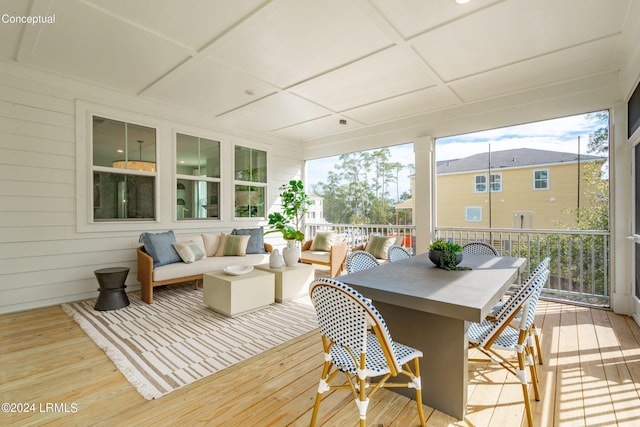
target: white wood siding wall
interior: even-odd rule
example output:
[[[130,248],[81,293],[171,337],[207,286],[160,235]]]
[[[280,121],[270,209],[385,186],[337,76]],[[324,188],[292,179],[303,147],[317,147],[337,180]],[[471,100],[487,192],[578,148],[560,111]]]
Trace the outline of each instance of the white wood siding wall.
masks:
[[[123,105],[131,111],[161,119],[169,126],[194,126],[219,134],[222,141],[230,139],[269,147],[269,178],[268,199],[272,212],[278,199],[279,187],[290,179],[302,177],[301,143],[251,135],[243,135],[239,139],[237,131],[226,133],[222,130],[208,126],[204,117],[198,117],[139,99],[7,64],[0,63],[0,313],[9,312],[83,299],[96,296],[98,286],[93,272],[97,269],[113,266],[126,266],[131,268],[127,280],[128,290],[138,289],[135,248],[141,231],[174,229],[178,234],[195,234],[200,232],[229,231],[235,227],[252,227],[266,223],[253,220],[235,222],[228,216],[219,222],[174,222],[173,216],[157,224],[141,223],[139,231],[119,231],[116,225],[112,230],[96,232],[78,232],[76,216],[76,99],[116,108]],[[278,246],[282,241],[276,236],[269,240]],[[161,197],[173,193],[161,187]],[[226,194],[225,202],[233,202],[231,195]],[[159,145],[173,142],[160,140]]]

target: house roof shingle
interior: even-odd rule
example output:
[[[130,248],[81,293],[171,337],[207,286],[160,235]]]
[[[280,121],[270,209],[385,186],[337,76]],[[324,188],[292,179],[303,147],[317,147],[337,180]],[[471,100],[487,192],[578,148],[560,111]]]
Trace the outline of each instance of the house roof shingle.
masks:
[[[491,152],[491,169],[513,168],[547,164],[564,163],[574,163],[578,161],[578,153],[572,153],[524,148],[506,150]],[[462,158],[439,161],[436,164],[436,168],[437,174],[457,173],[484,170],[488,170],[489,157],[489,153],[485,152]],[[580,154],[580,161],[587,162],[585,161],[606,160],[606,157],[583,154]]]

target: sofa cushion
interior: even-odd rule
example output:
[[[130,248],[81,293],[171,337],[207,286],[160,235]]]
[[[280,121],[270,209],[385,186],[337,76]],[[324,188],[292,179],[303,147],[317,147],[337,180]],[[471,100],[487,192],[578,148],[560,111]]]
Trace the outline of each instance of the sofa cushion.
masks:
[[[262,227],[257,228],[233,229],[231,235],[246,235],[250,236],[247,246],[246,250],[246,254],[265,254],[266,252],[264,245],[264,227],[260,226]]]
[[[215,256],[220,244],[221,237],[221,233],[209,233],[205,234],[202,234],[205,249],[205,253],[207,257],[211,257]]]
[[[322,263],[329,264],[330,260],[331,253],[324,251],[314,251],[309,250],[305,251],[302,251],[301,255],[301,259],[310,262],[317,262]]]
[[[161,266],[153,270],[153,281],[158,281],[171,280],[183,277],[195,276],[214,271],[219,271],[230,265],[254,265],[264,264],[269,262],[269,254],[248,254],[250,255],[234,257],[233,256],[221,257],[210,257],[204,258],[197,262],[191,263],[180,262],[172,264]]]
[[[246,235],[234,235],[222,233],[220,237],[220,243],[217,251],[215,256],[219,257],[224,256],[245,256],[246,252],[247,246],[250,236]]]
[[[332,231],[318,231],[315,235],[312,242],[310,250],[315,251],[331,251],[331,246],[335,243],[336,237],[336,233]]]
[[[395,237],[391,237],[379,235],[371,235],[369,240],[364,250],[374,255],[378,259],[386,260],[389,247],[393,245],[396,239]]]
[[[145,251],[153,258],[154,264],[154,268],[160,266],[180,262],[182,261],[172,244],[176,242],[176,238],[173,230],[161,233],[149,233],[145,232],[141,234],[139,240],[144,246]]]
[[[173,245],[183,262],[187,263],[191,263],[199,260],[204,257],[204,253],[197,243],[192,240],[188,241],[177,242],[173,244]]]

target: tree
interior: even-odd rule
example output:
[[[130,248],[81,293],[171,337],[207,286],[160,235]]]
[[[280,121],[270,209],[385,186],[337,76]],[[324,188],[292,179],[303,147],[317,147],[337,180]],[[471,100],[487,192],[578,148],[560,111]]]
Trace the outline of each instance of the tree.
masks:
[[[367,223],[388,224],[394,222],[395,214],[393,206],[398,200],[397,194],[395,202],[389,195],[389,190],[392,184],[397,182],[399,173],[405,166],[400,163],[390,161],[391,155],[388,147],[370,152],[350,153],[339,156],[339,163],[334,165],[334,170],[328,173],[327,182],[322,182],[314,187],[314,193],[324,199],[324,218],[331,223]]]

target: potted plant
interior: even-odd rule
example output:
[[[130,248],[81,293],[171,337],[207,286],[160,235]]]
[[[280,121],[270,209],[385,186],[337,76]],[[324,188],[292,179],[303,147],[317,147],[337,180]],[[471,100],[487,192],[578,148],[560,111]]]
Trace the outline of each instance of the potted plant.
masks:
[[[280,195],[282,207],[282,211],[269,214],[268,218],[269,220],[268,225],[272,228],[264,234],[280,232],[287,242],[287,246],[283,251],[283,258],[288,266],[293,265],[297,262],[300,256],[300,248],[297,242],[303,241],[305,236],[302,230],[304,215],[308,210],[308,206],[313,203],[304,190],[304,186],[301,180],[290,180],[289,183],[280,187],[281,192]]]
[[[462,247],[457,244],[439,239],[431,243],[429,247],[429,259],[438,267],[449,270],[467,269],[462,267],[457,267],[463,259]]]

